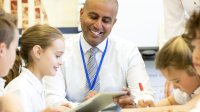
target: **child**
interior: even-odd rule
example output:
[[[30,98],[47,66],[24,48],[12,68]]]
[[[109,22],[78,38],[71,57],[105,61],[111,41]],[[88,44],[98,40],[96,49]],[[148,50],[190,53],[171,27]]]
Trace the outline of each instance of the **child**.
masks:
[[[0,78],[0,96],[3,95],[4,91],[4,88],[5,80],[1,78],[4,77],[8,74],[9,69],[11,69],[13,65],[15,58],[15,51],[18,45],[18,30],[16,26],[17,20],[15,17],[5,12],[1,9],[0,10]]]
[[[200,92],[200,77],[196,72],[196,71],[193,67],[192,58],[192,54],[190,49],[183,37],[175,37],[166,43],[163,48],[159,51],[156,57],[156,68],[159,69],[166,79],[171,82],[176,90],[174,91],[173,95],[169,96],[168,98],[164,99],[159,102],[154,105],[156,106],[164,106],[182,104],[186,104],[193,97],[199,94]]]
[[[12,69],[9,70],[8,75],[3,78],[6,80],[5,86],[16,77],[17,77],[18,74],[19,76],[18,71],[19,73],[21,69],[19,68],[21,67],[17,67],[22,65],[22,63],[21,58],[19,52],[20,54],[19,50],[16,50],[16,56],[14,64]]]
[[[194,12],[191,16],[189,20],[188,19],[186,26],[187,32],[186,36],[187,34],[187,36],[191,41],[193,48],[193,58],[194,66],[200,75],[200,54],[199,56],[200,52],[200,40],[199,42],[200,36],[200,12]]]
[[[26,30],[23,34],[21,38],[21,43],[20,54],[22,58],[25,63],[25,67],[22,67],[20,75],[16,75],[14,76],[18,76],[10,82],[6,87],[6,91],[10,93],[16,94],[20,99],[21,100],[23,105],[22,105],[25,112],[38,112],[45,108],[46,107],[43,90],[42,79],[45,75],[47,75],[52,76],[56,74],[61,64],[62,64],[61,57],[64,52],[64,39],[61,32],[58,30],[54,28],[47,25],[35,25]],[[59,107],[56,111],[66,110],[69,108],[62,106],[64,107]],[[45,112],[51,108],[48,108],[43,111]]]
[[[14,96],[10,94],[5,94],[2,96],[0,96],[0,112],[23,112],[22,109],[22,105],[19,104],[19,100]]]
[[[10,68],[11,69],[12,68],[15,58],[16,55],[15,52],[18,45],[18,35],[17,22],[17,18],[14,16],[5,12],[3,9],[0,9],[0,112],[21,112],[22,110],[21,105],[19,101],[16,97],[16,96],[9,94],[5,94],[4,87],[6,81],[1,77],[5,77],[8,73]]]
[[[186,29],[187,31],[184,37],[191,42],[192,54],[192,63],[193,61],[192,67],[193,65],[197,72],[197,75],[200,75],[200,12],[194,12],[190,18],[187,22],[186,25]],[[200,110],[200,103],[199,98],[200,100],[200,94],[198,94],[185,104],[184,105],[176,106],[167,106],[161,107],[143,108],[133,109],[130,111],[135,111],[152,112],[161,112],[166,110],[167,111],[171,110],[175,111],[188,112],[199,112]],[[141,101],[141,105],[144,107],[151,104],[152,105],[154,104],[151,102],[146,103],[146,104]],[[194,82],[191,81],[186,84],[190,85],[194,83]],[[195,94],[199,92],[199,88],[194,92]],[[186,54],[182,55],[183,56],[179,58],[181,58],[185,57]],[[179,63],[183,63],[183,61],[178,61]],[[178,44],[177,44],[176,46],[182,46]],[[199,80],[198,76],[197,79],[198,80]],[[194,108],[195,105],[197,107]],[[184,50],[188,50],[188,47],[187,49]],[[198,103],[197,105],[196,104],[198,101]],[[195,109],[192,110],[191,110],[193,108]],[[174,55],[174,56],[178,57],[175,55]],[[190,47],[190,42],[189,45]],[[189,52],[188,55],[190,54]],[[172,42],[171,44],[173,44]],[[126,111],[125,109],[124,111]],[[192,89],[192,86],[191,87]]]
[[[199,75],[200,75],[200,36],[199,34],[199,38],[194,39],[192,40],[193,52],[193,64],[196,69],[197,70]]]
[[[163,75],[168,81],[172,82],[173,86],[175,89],[172,95],[154,104],[153,102],[145,101],[140,101],[139,100],[138,107],[145,107],[149,106],[150,107],[154,106],[158,107],[165,106],[167,107],[159,108],[149,108],[148,111],[156,111],[165,109],[166,110],[170,110],[175,108],[178,110],[184,110],[188,111],[189,107],[190,109],[192,107],[180,106],[169,106],[172,105],[181,105],[186,104],[194,97],[199,95],[200,93],[200,77],[193,66],[192,59],[192,53],[189,46],[187,39],[184,38],[180,36],[173,38],[166,43],[161,50],[157,53],[155,62],[156,66],[156,68],[160,70]]]
[[[187,36],[191,41],[192,46],[193,50],[192,48],[193,58],[193,64],[197,71],[200,76],[200,12],[194,12],[191,16],[189,20],[188,19],[186,26],[187,32],[186,36],[187,34]],[[198,101],[198,102],[196,106],[191,112],[199,112],[200,110],[200,101]],[[197,99],[199,100],[199,98]]]

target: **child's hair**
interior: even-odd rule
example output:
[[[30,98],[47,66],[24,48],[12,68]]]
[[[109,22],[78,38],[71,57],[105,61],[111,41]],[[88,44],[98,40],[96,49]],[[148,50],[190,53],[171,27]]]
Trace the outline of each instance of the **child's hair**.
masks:
[[[192,59],[192,53],[190,47],[189,47],[187,39],[186,39],[181,36],[178,36],[171,39],[165,44],[161,50],[159,50],[156,56],[155,63],[156,68],[159,69],[165,69],[169,67],[171,67],[180,70],[186,70],[186,72],[190,75],[195,75],[196,73],[196,72],[193,66]]]
[[[22,58],[25,64],[25,66],[28,66],[33,60],[31,56],[30,57],[30,52],[35,45],[37,45],[41,46],[41,48],[45,49],[50,46],[51,46],[54,40],[59,39],[64,39],[64,38],[61,32],[57,29],[48,25],[41,25],[37,24],[39,25],[35,25],[29,28],[23,33],[20,42],[21,40],[21,47],[19,53],[17,53],[16,57],[15,64],[11,70],[10,71],[7,77],[8,80],[7,81],[10,81],[19,75],[21,70],[20,67],[22,64],[21,58]],[[6,82],[8,83],[10,82]]]
[[[17,18],[15,16],[5,12],[3,9],[0,9],[0,43],[5,43],[7,48],[11,47],[10,46],[11,41],[12,42],[14,38],[15,30],[17,30]]]
[[[187,37],[191,38],[189,39],[194,39],[198,37],[196,37],[196,33],[198,30],[200,34],[200,11],[194,11],[187,22],[186,23],[186,33]]]
[[[40,47],[44,49],[50,46],[54,40],[58,39],[59,38],[63,38],[63,36],[61,32],[59,30],[48,25],[36,25],[34,26],[33,26],[27,29],[23,34],[21,38],[21,45],[20,54],[23,59],[24,59],[25,63],[26,64],[27,64],[32,61],[32,57],[28,54],[30,54],[30,52],[35,45],[37,45],[42,46]]]
[[[16,77],[18,76],[21,71],[21,69],[20,69],[22,65],[22,63],[20,53],[18,49],[16,51],[16,57],[12,70],[11,68],[7,76],[3,78],[6,80],[5,86],[12,80]]]

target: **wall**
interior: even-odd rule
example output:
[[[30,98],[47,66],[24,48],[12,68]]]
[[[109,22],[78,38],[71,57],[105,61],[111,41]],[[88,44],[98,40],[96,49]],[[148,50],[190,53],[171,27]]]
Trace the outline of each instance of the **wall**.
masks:
[[[160,30],[162,27],[163,11],[162,4],[162,0],[118,0],[119,4],[119,10],[117,18],[118,18],[113,30],[113,34],[121,36],[122,38],[126,38],[134,42],[137,46],[142,47],[153,47],[158,46],[158,39],[162,34],[159,33],[164,33]]]
[[[77,10],[78,8],[78,0],[40,0],[43,2],[44,6],[45,9],[48,16],[49,22],[50,25],[58,27],[76,27],[78,26],[78,22],[77,22],[79,17],[78,16]],[[34,24],[35,20],[34,15],[35,15],[34,8],[34,0],[28,0],[29,14],[29,26],[31,26]],[[18,12],[19,28],[21,28],[22,24],[22,8],[21,0],[18,0]],[[10,12],[10,0],[5,0],[4,6],[6,11],[9,12]]]
[[[158,41],[159,35],[162,35],[162,29],[160,28],[162,21],[162,0],[118,0],[119,2],[119,12],[117,18],[118,18],[117,22],[114,27],[112,33],[115,35],[121,36],[122,38],[126,38],[132,41],[138,45],[140,47],[153,47],[158,46]],[[49,24],[53,26],[60,27],[65,27],[62,31],[66,33],[65,36],[66,37],[73,35],[72,33],[76,33],[76,31],[68,31],[74,27],[78,27],[80,3],[82,3],[86,0],[42,0],[48,16],[49,18]],[[160,75],[159,71],[155,70],[154,66],[154,62],[153,59],[149,61],[145,61],[147,71],[150,77],[151,82],[154,89],[155,89],[156,95],[155,101],[157,101],[162,98],[163,98],[164,94],[164,82],[165,82],[164,78]],[[29,0],[29,9],[30,18],[29,16],[30,25],[34,25],[34,0]],[[22,16],[21,11],[21,0],[18,0],[19,6],[18,4],[19,13],[18,11],[19,24],[20,29],[21,27],[21,20]],[[8,12],[10,12],[9,3],[10,0],[5,0],[5,7]],[[67,30],[66,32],[63,30]]]
[[[117,22],[114,26],[112,33],[119,36],[123,38],[126,38],[132,41],[139,47],[156,47],[159,45],[160,37],[161,39],[163,35],[162,28],[162,23],[163,15],[162,0],[118,0],[119,4],[119,12],[117,18]],[[80,28],[79,22],[79,12],[80,4],[85,2],[84,1],[86,0],[42,0],[48,16],[49,20],[49,24],[56,27],[62,27],[67,28],[68,31],[70,27],[76,28]],[[33,25],[35,20],[34,17],[34,0],[29,0],[29,12],[30,16],[29,17],[30,24],[29,26]],[[22,21],[21,20],[22,16],[21,9],[21,0],[18,0],[19,5],[18,6],[19,11],[18,12],[19,24],[19,28],[21,28]],[[10,0],[5,0],[5,7],[8,12],[10,11],[9,4]],[[71,32],[65,31],[63,32],[65,33],[69,33]],[[72,33],[77,33],[77,31],[73,31]]]

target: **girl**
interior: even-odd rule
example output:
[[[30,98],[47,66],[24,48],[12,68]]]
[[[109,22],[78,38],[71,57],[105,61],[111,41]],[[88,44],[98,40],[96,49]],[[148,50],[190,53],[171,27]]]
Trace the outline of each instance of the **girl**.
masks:
[[[190,40],[191,40],[192,49],[193,57],[193,64],[197,71],[200,76],[200,12],[194,12],[190,18],[187,22],[186,26],[187,32],[187,36],[189,39]],[[195,98],[199,101],[198,102],[195,108],[190,112],[199,112],[200,110],[200,103],[199,99],[200,97],[198,98],[199,97]],[[196,103],[197,102],[193,103],[194,104],[196,104]]]
[[[193,54],[193,58],[194,66],[200,75],[200,54],[199,56],[200,52],[200,40],[199,42],[200,36],[200,11],[198,12],[194,12],[190,18],[187,22],[186,26],[187,32],[187,34],[186,34],[192,45]]]
[[[192,40],[193,52],[193,64],[196,69],[198,72],[199,75],[200,73],[200,34],[199,36],[200,32],[198,35],[197,33],[197,38],[196,38]],[[194,112],[200,111],[200,101],[198,101],[197,106],[191,111]]]
[[[168,81],[172,82],[174,89],[176,89],[172,95],[167,98],[162,100],[159,102],[154,105],[156,106],[165,106],[170,105],[185,104],[195,96],[199,94],[200,92],[200,77],[196,72],[196,71],[193,66],[192,59],[192,54],[186,40],[182,37],[176,37],[167,42],[164,46],[158,53],[156,59],[156,68],[160,70],[163,75]]]
[[[179,110],[184,111],[182,110],[189,111],[192,107],[193,106],[187,103],[188,102],[193,98],[200,95],[200,77],[194,67],[193,68],[192,53],[189,45],[189,41],[184,37],[180,36],[173,38],[166,43],[161,50],[157,53],[155,62],[156,66],[156,68],[160,70],[163,75],[168,81],[172,82],[173,86],[175,89],[172,95],[162,100],[157,103],[155,103],[148,101],[139,101],[138,106],[139,107],[145,107],[149,106],[150,107],[155,106],[161,108],[156,108],[140,109],[140,111],[148,112],[161,111],[167,111],[175,109],[179,112]],[[187,104],[187,106],[169,106],[172,105],[184,105],[182,104]],[[160,106],[165,106],[163,107]]]
[[[23,108],[25,112],[38,112],[45,108],[46,107],[45,103],[43,87],[42,82],[42,78],[46,75],[52,76],[55,75],[59,68],[62,63],[61,58],[61,57],[64,52],[64,39],[61,32],[58,30],[54,28],[47,25],[35,25],[26,30],[23,34],[21,38],[21,43],[20,54],[25,64],[25,66],[20,70],[18,71],[21,71],[20,75],[14,75],[17,76],[17,77],[9,83],[6,87],[6,91],[10,93],[16,94],[20,99],[22,102]],[[63,106],[64,107],[60,107],[55,111],[59,111],[67,109],[68,108]],[[49,110],[49,108],[43,111]],[[17,67],[21,67],[19,66],[14,66]]]
[[[186,37],[188,41],[189,39],[189,47],[191,44],[192,52],[192,65],[196,70],[198,75],[200,75],[200,12],[194,12],[186,24],[186,34],[183,36]],[[134,111],[152,112],[161,112],[167,110],[167,111],[169,110],[185,112],[199,112],[200,110],[200,100],[199,102],[200,97],[199,90],[200,92],[199,87],[193,92],[192,92],[191,96],[195,95],[193,94],[198,94],[197,96],[192,99],[184,105],[178,106],[173,106],[157,107],[145,109],[146,108],[138,109],[134,109],[131,111],[136,110]],[[188,82],[184,85],[192,85],[186,88],[189,88],[186,90],[191,90],[194,86],[193,87],[194,83],[190,78],[186,79],[191,81]],[[186,55],[190,55],[189,51],[188,53],[185,53],[178,57],[181,59],[179,62],[178,60],[177,63],[182,63],[186,61],[180,61],[186,56]],[[141,100],[141,105],[144,107],[151,104],[152,105],[154,104],[151,102],[146,103],[148,102],[143,103]],[[182,46],[182,50],[183,49],[187,50],[183,52],[185,52],[189,49],[187,48],[185,48],[184,45],[176,43],[178,44],[174,46]],[[196,75],[198,81],[199,79],[199,77],[197,76]],[[174,99],[173,101],[169,100],[173,104]],[[177,56],[178,55],[174,55],[176,59]],[[181,84],[182,79],[179,83]],[[161,62],[159,65],[162,65]],[[194,108],[195,104],[196,106],[195,108]],[[174,42],[170,43],[173,44],[173,43]],[[186,97],[188,95],[187,93]],[[156,105],[159,106],[159,104]],[[195,82],[197,83],[196,80]],[[169,42],[168,44],[170,44]],[[164,57],[166,57],[165,55]],[[158,58],[157,61],[158,62]],[[167,60],[163,60],[165,61]],[[167,62],[163,62],[165,63]],[[158,67],[158,63],[157,64]],[[174,64],[173,62],[172,64]],[[179,76],[178,74],[177,76]],[[190,99],[189,97],[188,99]],[[192,109],[193,107],[194,109]],[[178,52],[178,49],[177,50]],[[160,104],[161,106],[161,103]],[[196,104],[197,102],[197,105]]]

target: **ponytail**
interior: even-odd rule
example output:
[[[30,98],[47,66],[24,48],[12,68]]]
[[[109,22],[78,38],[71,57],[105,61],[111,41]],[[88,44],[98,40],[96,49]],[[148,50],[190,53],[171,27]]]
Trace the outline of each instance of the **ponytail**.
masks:
[[[18,76],[19,76],[20,72],[21,74],[22,60],[20,54],[20,52],[18,48],[16,51],[16,58],[13,66],[12,69],[11,68],[7,76],[3,78],[6,80],[5,86],[11,81]]]

